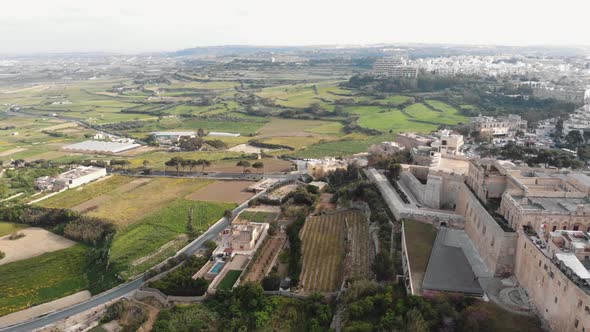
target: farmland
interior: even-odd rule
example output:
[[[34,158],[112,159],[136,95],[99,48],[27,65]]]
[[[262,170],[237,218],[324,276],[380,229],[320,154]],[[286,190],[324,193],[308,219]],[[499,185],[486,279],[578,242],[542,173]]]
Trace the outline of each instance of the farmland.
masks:
[[[188,215],[190,210],[193,209],[193,226],[196,232],[202,232],[223,216],[224,211],[235,207],[235,203],[219,203],[192,201],[181,199],[177,199],[166,206],[145,217],[133,224],[121,229],[117,234],[113,243],[111,255],[111,260],[121,268],[131,271],[129,276],[140,271],[132,266],[133,262],[154,252],[163,245],[172,241],[182,234],[187,232]],[[146,269],[150,266],[145,266],[141,269]]]
[[[202,188],[187,196],[186,198],[192,200],[208,201],[227,202],[241,203],[247,200],[255,194],[252,192],[246,191],[246,188],[254,184],[254,182],[248,181],[216,181]]]
[[[346,247],[347,256],[345,260],[345,270],[344,275],[349,276],[355,279],[368,279],[370,270],[371,252],[369,242],[369,226],[367,218],[359,211],[351,211],[338,214],[343,218],[346,225],[347,239],[347,249]]]
[[[131,182],[134,178],[115,175],[86,185],[72,190],[68,190],[55,196],[51,197],[39,202],[38,205],[51,208],[71,208],[91,199],[115,190],[121,186]]]
[[[303,244],[303,266],[300,278],[300,285],[305,293],[320,292],[331,292],[337,290],[342,281],[343,269],[343,261],[345,253],[345,229],[344,214],[332,214],[322,216],[312,217],[307,220],[301,232],[301,237]]]
[[[86,248],[80,244],[69,248],[41,255],[36,257],[7,264],[0,266],[0,274],[2,278],[0,285],[0,316],[59,298],[88,288],[88,281],[86,275]]]
[[[155,179],[145,178],[133,178],[119,176],[108,182],[102,181],[85,186],[79,191],[84,191],[86,187],[92,187],[85,196],[86,201],[72,199],[79,204],[73,205],[67,197],[76,197],[79,188],[68,190],[44,201],[39,202],[44,206],[65,208],[69,207],[92,216],[107,219],[117,224],[124,225],[132,223],[151,213],[156,211],[173,201],[178,197],[183,197],[209,184],[210,180],[159,178]],[[68,195],[65,199],[60,195]],[[57,203],[65,203],[63,207]]]

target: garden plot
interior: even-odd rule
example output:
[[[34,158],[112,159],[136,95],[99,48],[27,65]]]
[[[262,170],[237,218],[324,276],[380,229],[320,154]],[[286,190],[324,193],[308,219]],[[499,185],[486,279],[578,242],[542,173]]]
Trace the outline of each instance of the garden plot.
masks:
[[[246,190],[250,186],[255,182],[248,181],[217,181],[208,185],[185,197],[186,199],[196,201],[207,201],[230,202],[238,203],[239,204],[247,200],[255,194]]]
[[[290,184],[278,188],[274,190],[268,194],[268,198],[274,200],[280,200],[284,197],[291,192],[295,191],[300,185],[298,184]]]
[[[67,248],[76,244],[76,242],[72,241],[41,228],[32,227],[17,231],[25,236],[12,240],[9,239],[10,235],[0,237],[0,251],[4,252],[6,256],[0,260],[0,265],[9,263],[41,255],[45,253],[52,252]]]

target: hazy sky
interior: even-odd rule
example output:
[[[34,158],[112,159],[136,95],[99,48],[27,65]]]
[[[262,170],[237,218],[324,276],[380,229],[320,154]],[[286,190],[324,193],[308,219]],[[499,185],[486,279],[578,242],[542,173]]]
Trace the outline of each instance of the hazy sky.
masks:
[[[292,1],[270,0],[56,0],[0,0],[0,53],[60,52],[75,51],[145,51],[174,50],[197,46],[234,44],[279,45],[356,44],[409,42],[526,45],[551,44],[590,45],[590,0],[332,0],[302,0]]]

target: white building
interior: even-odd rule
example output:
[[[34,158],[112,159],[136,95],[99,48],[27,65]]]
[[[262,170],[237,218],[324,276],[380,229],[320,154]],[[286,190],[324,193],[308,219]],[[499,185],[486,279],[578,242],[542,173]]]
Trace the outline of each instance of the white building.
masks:
[[[398,58],[381,58],[374,63],[373,70],[374,75],[380,76],[384,76],[396,78],[404,78],[413,79],[417,78],[418,74],[418,68],[406,65],[405,60]]]
[[[158,142],[174,143],[179,141],[181,137],[194,137],[196,136],[196,132],[190,131],[172,131],[168,132],[153,132],[151,133],[155,138]]]
[[[47,177],[47,176],[36,179],[35,183],[35,187],[40,190],[53,190],[58,191],[67,188],[73,188],[90,182],[100,178],[106,176],[106,170],[105,168],[81,166],[61,174],[56,177]]]
[[[114,154],[126,151],[140,147],[142,145],[135,143],[112,142],[100,141],[90,140],[65,146],[61,149],[68,151],[73,152],[85,153],[100,154]]]
[[[431,143],[432,150],[443,155],[462,155],[461,148],[464,144],[463,135],[456,134],[452,134],[449,130],[439,130],[440,138]]]
[[[241,135],[238,133],[220,132],[209,132],[208,136],[221,137],[238,137]]]

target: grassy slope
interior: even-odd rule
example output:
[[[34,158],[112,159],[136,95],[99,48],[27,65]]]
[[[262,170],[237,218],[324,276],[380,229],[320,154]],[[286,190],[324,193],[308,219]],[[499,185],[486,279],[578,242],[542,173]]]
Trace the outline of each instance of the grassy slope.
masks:
[[[36,257],[7,264],[0,266],[0,316],[69,295],[88,288],[88,282],[86,276],[86,248],[80,244],[69,248],[41,255]]]
[[[407,247],[407,251],[414,283],[419,282],[419,285],[414,284],[414,287],[420,287],[426,270],[437,232],[434,226],[410,220],[405,220],[405,231]]]

